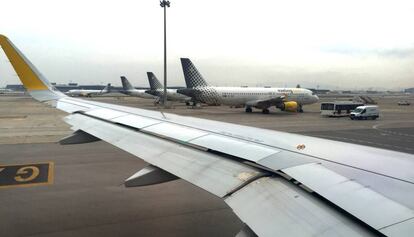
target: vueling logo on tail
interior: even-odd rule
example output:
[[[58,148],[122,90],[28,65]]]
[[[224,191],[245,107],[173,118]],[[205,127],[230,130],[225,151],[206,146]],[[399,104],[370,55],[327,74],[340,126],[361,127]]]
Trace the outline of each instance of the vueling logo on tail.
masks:
[[[204,79],[203,78],[201,74],[193,64],[190,59],[186,58],[181,58],[181,62],[187,87],[188,88],[203,87],[207,87],[208,85]]]
[[[147,72],[148,80],[150,85],[150,89],[152,90],[163,89],[164,87],[157,78],[154,73],[150,72]]]

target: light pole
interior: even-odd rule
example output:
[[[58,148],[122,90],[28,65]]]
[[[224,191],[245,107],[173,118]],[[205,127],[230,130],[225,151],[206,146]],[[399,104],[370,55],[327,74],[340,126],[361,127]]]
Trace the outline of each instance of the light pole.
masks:
[[[165,109],[167,105],[167,67],[166,56],[167,58],[166,51],[166,8],[169,7],[170,7],[170,2],[167,0],[162,0],[161,2],[160,0],[160,5],[163,9],[164,7],[164,86],[163,99],[163,103]]]

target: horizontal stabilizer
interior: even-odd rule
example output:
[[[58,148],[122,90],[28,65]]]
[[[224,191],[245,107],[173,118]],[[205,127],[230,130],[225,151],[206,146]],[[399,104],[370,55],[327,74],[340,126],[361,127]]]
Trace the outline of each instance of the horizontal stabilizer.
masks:
[[[166,182],[178,179],[178,177],[159,168],[155,166],[150,165],[140,170],[126,180],[125,179],[124,185],[127,187],[133,187],[150,185],[163,183]]]

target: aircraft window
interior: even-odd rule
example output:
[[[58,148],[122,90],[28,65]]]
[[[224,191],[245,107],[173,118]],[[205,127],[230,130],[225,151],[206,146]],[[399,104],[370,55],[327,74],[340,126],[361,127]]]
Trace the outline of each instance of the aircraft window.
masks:
[[[325,103],[321,104],[321,110],[334,110],[334,104],[328,103]]]

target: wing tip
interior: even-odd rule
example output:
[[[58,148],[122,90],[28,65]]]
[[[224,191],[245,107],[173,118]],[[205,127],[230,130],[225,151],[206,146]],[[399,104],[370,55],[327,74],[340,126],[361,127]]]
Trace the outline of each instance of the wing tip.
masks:
[[[21,82],[30,94],[36,99],[42,101],[49,100],[53,100],[61,97],[65,95],[55,90],[51,84],[42,76],[34,66],[14,44],[4,35],[0,33],[0,45],[5,53],[17,74]]]

